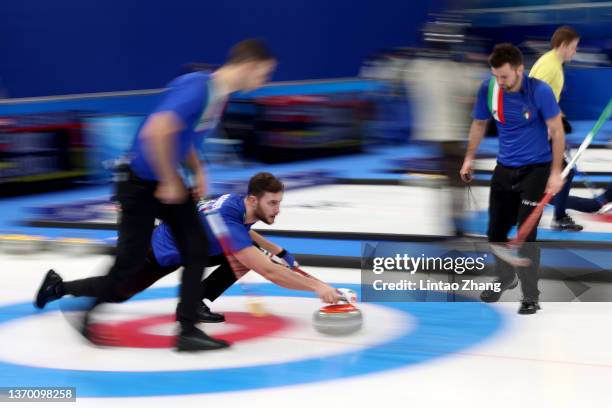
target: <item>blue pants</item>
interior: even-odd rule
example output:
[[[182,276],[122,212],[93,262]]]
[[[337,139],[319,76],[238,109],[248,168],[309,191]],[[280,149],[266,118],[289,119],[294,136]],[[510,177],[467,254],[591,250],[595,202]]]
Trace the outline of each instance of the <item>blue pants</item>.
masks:
[[[553,202],[555,206],[555,212],[554,216],[556,220],[558,220],[566,216],[566,210],[568,207],[568,199],[571,186],[573,178],[575,174],[574,168],[569,173],[565,180],[563,187],[555,196]]]
[[[605,192],[596,198],[586,198],[571,196],[568,197],[566,201],[566,207],[572,209],[582,212],[588,213],[592,213],[597,211],[601,208],[603,203],[612,202],[612,183],[609,184]]]

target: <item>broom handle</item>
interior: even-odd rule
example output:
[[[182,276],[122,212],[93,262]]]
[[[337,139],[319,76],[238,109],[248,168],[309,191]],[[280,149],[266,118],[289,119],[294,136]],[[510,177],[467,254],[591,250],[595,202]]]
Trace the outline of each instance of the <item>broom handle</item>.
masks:
[[[590,144],[603,125],[608,119],[612,113],[612,98],[611,98],[594,126],[584,139],[579,148],[570,161],[565,167],[561,174],[561,179],[565,179],[580,157]],[[518,245],[522,244],[537,225],[545,207],[552,199],[553,195],[547,192],[525,221],[520,227],[515,238],[510,242],[513,244]]]

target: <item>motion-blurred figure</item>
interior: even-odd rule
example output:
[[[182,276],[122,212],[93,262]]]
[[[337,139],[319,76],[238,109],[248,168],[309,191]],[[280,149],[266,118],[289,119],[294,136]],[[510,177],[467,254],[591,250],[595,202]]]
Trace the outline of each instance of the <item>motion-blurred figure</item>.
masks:
[[[199,159],[197,151],[205,136],[218,122],[229,94],[241,90],[251,90],[265,84],[276,65],[276,60],[265,44],[257,40],[244,40],[232,48],[224,65],[212,74],[195,72],[181,76],[172,81],[159,103],[140,128],[128,155],[129,164],[122,165],[117,176],[117,198],[121,207],[121,213],[115,262],[109,270],[103,288],[95,295],[95,302],[85,315],[81,332],[90,340],[89,321],[93,309],[104,303],[121,302],[129,297],[129,283],[146,257],[156,219],[161,219],[171,230],[184,266],[181,277],[177,318],[181,328],[176,345],[178,350],[192,351],[224,348],[229,346],[228,342],[210,337],[196,326],[201,296],[200,286],[207,259],[208,238],[200,222],[195,200],[206,195],[206,184],[203,166]],[[184,165],[194,173],[194,186],[190,195],[179,171]],[[43,287],[52,286],[54,282],[45,280]]]
[[[413,59],[407,64],[404,75],[405,84],[410,94],[415,120],[415,131],[413,137],[418,140],[433,142],[439,146],[441,157],[441,169],[448,179],[452,203],[452,218],[455,236],[462,236],[465,195],[463,183],[458,172],[461,167],[470,123],[470,113],[479,81],[487,74],[485,68],[473,63],[466,55],[470,54],[460,52],[464,41],[463,24],[458,22],[437,22],[426,25],[424,37],[426,47],[416,52]]]

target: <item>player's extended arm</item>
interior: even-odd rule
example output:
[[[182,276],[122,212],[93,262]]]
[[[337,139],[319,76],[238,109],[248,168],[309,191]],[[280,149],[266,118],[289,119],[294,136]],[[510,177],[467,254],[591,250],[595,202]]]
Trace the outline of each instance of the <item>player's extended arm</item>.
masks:
[[[279,246],[268,240],[258,233],[250,229],[249,234],[252,240],[260,247],[273,254],[277,254],[283,250],[283,248]]]
[[[266,279],[280,286],[290,289],[315,292],[324,302],[331,303],[335,303],[339,301],[339,295],[335,289],[323,282],[305,277],[292,271],[286,267],[274,263],[259,250],[252,245],[233,254],[242,265],[256,272]]]

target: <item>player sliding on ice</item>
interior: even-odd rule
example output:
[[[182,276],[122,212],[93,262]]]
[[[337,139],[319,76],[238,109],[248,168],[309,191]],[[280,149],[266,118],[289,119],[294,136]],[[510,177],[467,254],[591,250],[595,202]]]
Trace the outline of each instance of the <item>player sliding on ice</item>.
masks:
[[[312,291],[325,303],[336,303],[342,298],[337,290],[325,283],[293,272],[285,266],[273,261],[261,251],[259,247],[281,259],[290,267],[298,267],[296,260],[290,253],[250,229],[258,220],[271,225],[279,213],[284,189],[282,182],[270,173],[258,173],[250,179],[247,195],[227,194],[216,199],[199,203],[200,217],[210,241],[208,267],[218,266],[202,283],[202,301],[198,310],[198,317],[201,322],[224,322],[224,316],[209,309],[204,300],[214,301],[250,269],[272,282],[288,289]],[[126,290],[114,302],[122,302],[147,288],[163,277],[179,269],[182,261],[173,237],[168,226],[162,224],[154,229],[147,258],[125,286]],[[67,295],[96,297],[108,282],[106,276],[94,277],[72,281],[65,281],[51,269],[45,277],[35,299],[36,308],[44,308],[47,303]],[[189,342],[179,341],[176,347],[180,350],[191,350]],[[180,302],[177,306],[177,317],[181,312]],[[224,340],[215,339],[215,344]],[[224,341],[225,348],[230,345]]]

